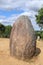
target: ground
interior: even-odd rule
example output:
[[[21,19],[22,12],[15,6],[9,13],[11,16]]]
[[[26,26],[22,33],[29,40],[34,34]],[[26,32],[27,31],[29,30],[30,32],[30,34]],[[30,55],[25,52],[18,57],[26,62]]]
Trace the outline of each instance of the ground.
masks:
[[[14,57],[11,57],[10,54],[9,46],[10,40],[5,38],[0,38],[0,65],[43,65],[43,41],[42,40],[38,41],[37,40],[36,46],[37,44],[36,54],[29,60],[30,59],[26,60],[21,60]]]

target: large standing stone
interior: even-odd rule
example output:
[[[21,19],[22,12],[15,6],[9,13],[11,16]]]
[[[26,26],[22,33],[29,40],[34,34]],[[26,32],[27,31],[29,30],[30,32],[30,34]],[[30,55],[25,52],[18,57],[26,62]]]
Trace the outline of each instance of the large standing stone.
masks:
[[[15,56],[19,58],[29,58],[33,56],[35,52],[36,48],[36,38],[34,30],[30,20],[29,20],[28,16],[25,16],[23,15],[19,17],[14,24],[11,32],[10,41],[10,54],[13,56]]]

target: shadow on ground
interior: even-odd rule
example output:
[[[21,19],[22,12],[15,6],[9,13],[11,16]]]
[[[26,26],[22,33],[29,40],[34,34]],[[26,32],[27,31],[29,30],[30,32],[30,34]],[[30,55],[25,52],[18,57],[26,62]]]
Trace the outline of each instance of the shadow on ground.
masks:
[[[35,53],[32,57],[28,59],[24,59],[24,61],[29,62],[35,62],[38,58],[38,56],[41,52],[40,48],[36,48],[36,52]]]
[[[36,48],[36,51],[34,56],[38,56],[41,52],[40,48]]]

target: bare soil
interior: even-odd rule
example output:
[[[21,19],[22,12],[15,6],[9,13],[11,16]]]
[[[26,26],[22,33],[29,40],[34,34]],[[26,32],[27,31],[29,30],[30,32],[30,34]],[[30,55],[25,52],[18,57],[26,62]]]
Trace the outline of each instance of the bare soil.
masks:
[[[0,65],[43,65],[43,41],[41,40],[36,42],[38,43],[36,43],[37,47],[36,52],[34,56],[29,60],[30,59],[22,60],[18,59],[14,57],[12,57],[10,56],[10,52],[9,48],[10,40],[5,38],[0,38]]]

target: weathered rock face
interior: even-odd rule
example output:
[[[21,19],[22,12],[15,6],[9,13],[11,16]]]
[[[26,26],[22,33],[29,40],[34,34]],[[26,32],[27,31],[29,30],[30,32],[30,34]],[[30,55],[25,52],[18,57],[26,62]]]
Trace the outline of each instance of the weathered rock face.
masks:
[[[25,16],[23,15],[19,17],[14,24],[11,32],[10,41],[10,54],[13,56],[15,56],[22,59],[23,58],[24,59],[25,58],[29,58],[33,56],[35,52],[36,48],[36,38],[35,33],[30,20],[29,20],[28,16]]]

